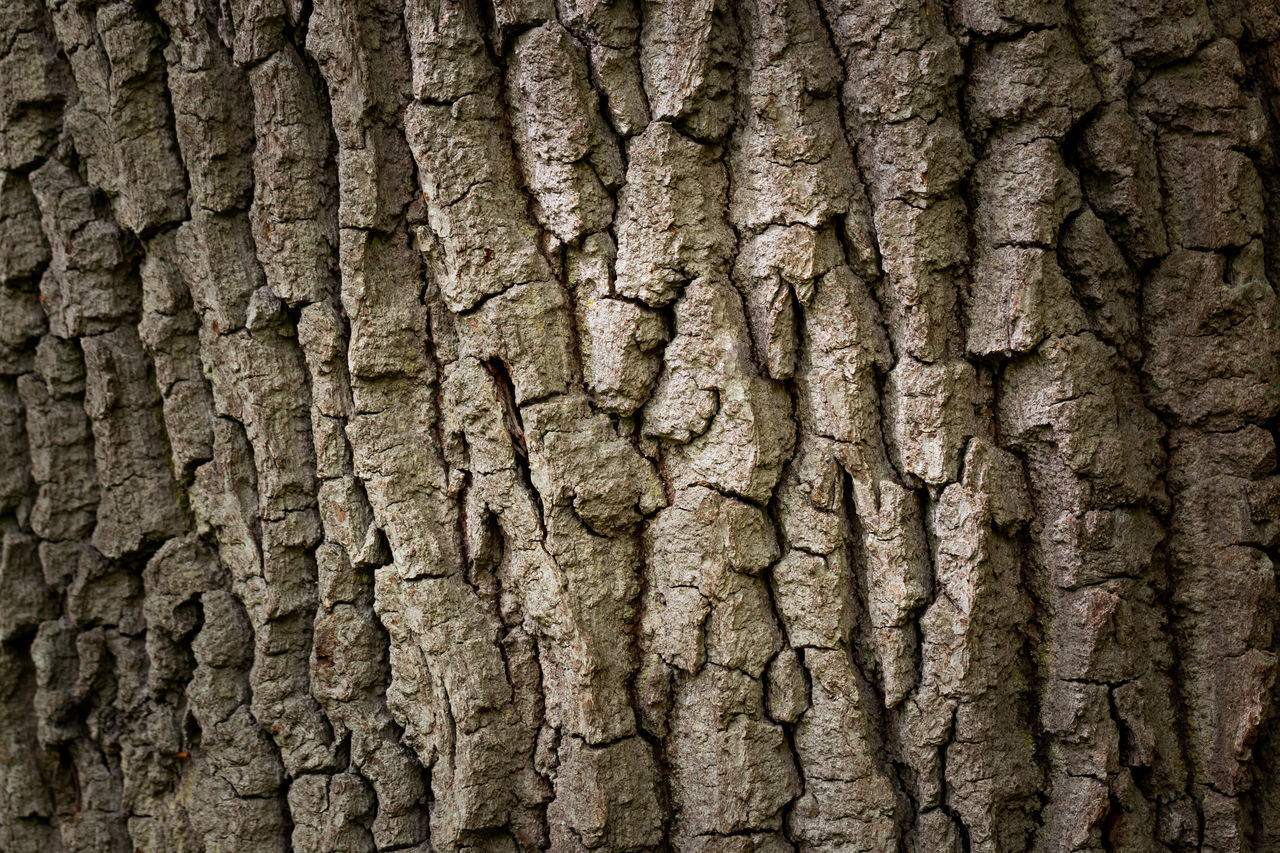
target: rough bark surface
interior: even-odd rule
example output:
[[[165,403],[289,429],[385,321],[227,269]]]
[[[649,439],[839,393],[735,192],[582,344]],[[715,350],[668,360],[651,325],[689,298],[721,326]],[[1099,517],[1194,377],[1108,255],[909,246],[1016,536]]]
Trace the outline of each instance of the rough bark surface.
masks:
[[[1280,5],[1274,0],[306,0],[3,0],[0,4],[0,850],[4,853],[290,851],[679,851],[690,853],[1280,850],[1276,560],[1280,560],[1280,301]]]

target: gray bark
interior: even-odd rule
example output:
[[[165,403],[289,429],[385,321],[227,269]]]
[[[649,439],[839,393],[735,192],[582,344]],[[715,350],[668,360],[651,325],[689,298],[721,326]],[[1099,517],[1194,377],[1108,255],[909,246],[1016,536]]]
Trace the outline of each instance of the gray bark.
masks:
[[[755,851],[1280,851],[1276,664],[1280,373],[1280,2],[1266,0],[131,0],[3,0],[0,15],[0,852]]]

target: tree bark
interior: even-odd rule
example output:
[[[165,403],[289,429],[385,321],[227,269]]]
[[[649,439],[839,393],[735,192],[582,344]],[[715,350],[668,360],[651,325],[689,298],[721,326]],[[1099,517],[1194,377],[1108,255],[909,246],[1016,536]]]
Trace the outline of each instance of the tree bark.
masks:
[[[1280,394],[1280,4],[1275,0],[439,0],[3,0],[0,15],[0,852],[755,851],[1280,851],[1280,728],[1275,719],[1280,491],[1276,444]]]

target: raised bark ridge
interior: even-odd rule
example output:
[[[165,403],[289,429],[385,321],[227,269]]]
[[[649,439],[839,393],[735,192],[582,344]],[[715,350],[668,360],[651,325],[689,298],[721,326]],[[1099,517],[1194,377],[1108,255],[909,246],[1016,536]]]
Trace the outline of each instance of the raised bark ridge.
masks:
[[[323,851],[1266,851],[1280,843],[1280,727],[1275,723],[1280,394],[1280,241],[1280,7],[1272,0],[681,0],[8,0],[0,4],[0,852]]]

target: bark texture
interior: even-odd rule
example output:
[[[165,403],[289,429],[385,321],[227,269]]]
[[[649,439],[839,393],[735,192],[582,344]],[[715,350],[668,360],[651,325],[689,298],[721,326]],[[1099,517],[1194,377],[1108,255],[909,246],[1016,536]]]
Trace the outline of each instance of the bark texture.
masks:
[[[1280,369],[1280,4],[1271,0],[249,0],[2,0],[0,21],[0,852],[677,851],[684,853],[1280,850],[1280,727],[1276,720]]]

